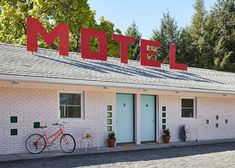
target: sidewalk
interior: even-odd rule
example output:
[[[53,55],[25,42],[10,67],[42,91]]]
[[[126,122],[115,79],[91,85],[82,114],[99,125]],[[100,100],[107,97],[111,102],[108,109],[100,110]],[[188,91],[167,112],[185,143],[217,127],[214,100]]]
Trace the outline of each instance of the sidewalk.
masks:
[[[51,157],[66,156],[90,154],[106,153],[111,152],[133,151],[139,150],[156,149],[169,148],[178,147],[191,146],[200,145],[215,144],[224,143],[235,142],[235,139],[222,139],[218,140],[206,140],[195,142],[173,142],[169,144],[164,144],[150,143],[138,145],[132,144],[134,145],[124,145],[118,146],[114,148],[103,147],[98,149],[99,148],[90,148],[86,151],[85,149],[77,149],[72,153],[71,154],[67,154],[61,151],[46,151],[46,150],[39,154],[22,153],[14,154],[0,155],[0,162],[13,161],[31,159],[47,158]]]

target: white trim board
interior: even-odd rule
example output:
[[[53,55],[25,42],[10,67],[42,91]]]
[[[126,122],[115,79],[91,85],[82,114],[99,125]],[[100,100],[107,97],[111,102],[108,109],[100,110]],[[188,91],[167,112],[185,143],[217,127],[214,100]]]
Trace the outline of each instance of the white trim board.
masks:
[[[27,82],[40,83],[62,84],[75,85],[80,85],[97,86],[110,87],[127,88],[140,89],[159,90],[167,91],[186,92],[208,93],[217,94],[222,94],[235,95],[235,91],[225,90],[208,89],[194,88],[187,88],[174,86],[154,85],[143,84],[129,83],[114,82],[104,81],[87,80],[71,79],[48,78],[44,77],[31,77],[27,76],[7,75],[0,75],[0,80],[7,81]]]

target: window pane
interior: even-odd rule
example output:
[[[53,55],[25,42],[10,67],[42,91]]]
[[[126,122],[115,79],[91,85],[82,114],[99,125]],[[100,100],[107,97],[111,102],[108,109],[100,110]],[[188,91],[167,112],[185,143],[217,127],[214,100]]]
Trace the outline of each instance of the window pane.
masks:
[[[193,117],[193,109],[182,109],[182,117]]]
[[[81,94],[77,94],[65,93],[60,93],[60,105],[81,105]]]
[[[193,99],[182,99],[182,107],[192,107],[193,109]]]
[[[65,108],[65,106],[60,106],[60,114],[61,118],[62,118],[66,117]]]
[[[81,118],[81,107],[79,106],[60,106],[60,112],[61,118]]]
[[[67,117],[70,118],[74,118],[72,117],[77,118],[81,118],[81,107],[75,106],[67,106],[66,109],[67,113],[68,111]]]

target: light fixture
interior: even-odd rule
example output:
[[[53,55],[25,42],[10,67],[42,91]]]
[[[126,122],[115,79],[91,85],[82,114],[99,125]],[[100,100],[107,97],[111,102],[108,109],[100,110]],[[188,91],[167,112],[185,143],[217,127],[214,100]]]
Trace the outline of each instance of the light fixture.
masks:
[[[108,89],[108,87],[104,86],[103,89]]]
[[[142,91],[149,91],[147,89],[143,89]]]
[[[16,81],[12,81],[12,84],[18,84],[20,83]]]
[[[228,96],[225,94],[223,94],[223,96]]]
[[[181,93],[178,91],[174,92],[177,93]]]

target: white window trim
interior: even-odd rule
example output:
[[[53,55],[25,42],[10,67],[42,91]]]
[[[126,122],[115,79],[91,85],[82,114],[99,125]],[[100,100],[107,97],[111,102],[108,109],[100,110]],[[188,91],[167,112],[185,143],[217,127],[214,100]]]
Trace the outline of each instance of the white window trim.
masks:
[[[84,108],[85,110],[84,105],[85,107],[84,100],[85,102],[84,97],[84,92],[82,91],[58,91],[58,119],[61,120],[85,120],[85,115]],[[79,118],[68,118],[64,117],[66,118],[61,118],[60,115],[60,93],[76,94],[80,94],[81,96],[81,117]]]
[[[181,110],[180,108],[180,114],[182,119],[197,119],[197,98],[195,97],[181,97],[180,102],[180,106]],[[182,99],[193,99],[193,117],[182,117]]]

